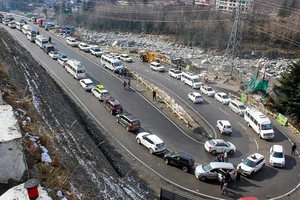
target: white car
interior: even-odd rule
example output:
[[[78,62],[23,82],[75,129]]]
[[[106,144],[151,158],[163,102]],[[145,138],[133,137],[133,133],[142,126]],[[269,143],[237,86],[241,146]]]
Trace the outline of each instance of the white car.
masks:
[[[165,68],[163,66],[162,67],[160,63],[156,62],[151,62],[150,65],[150,69],[155,70],[153,71],[164,72],[165,70]]]
[[[194,103],[203,103],[203,99],[200,93],[196,92],[193,92],[188,94],[188,98]]]
[[[171,69],[169,70],[169,74],[172,78],[173,77],[177,79],[181,79],[182,72],[180,70],[176,69]]]
[[[79,81],[79,82],[81,86],[85,91],[89,91],[93,88],[95,87],[92,81],[93,80],[87,79],[82,79],[80,80]]]
[[[214,96],[215,95],[215,91],[213,90],[214,89],[208,86],[202,86],[200,89],[202,93],[203,93],[209,96]]]
[[[232,127],[229,121],[227,120],[218,120],[217,123],[217,127],[220,131],[221,134],[226,134],[231,135],[232,131]]]
[[[120,60],[127,62],[131,62],[129,63],[133,62],[132,58],[127,54],[121,54],[120,56]]]
[[[68,59],[66,55],[60,55],[57,60],[59,64],[63,66],[64,67],[67,63]]]
[[[166,146],[164,142],[157,136],[154,134],[152,134],[147,132],[143,132],[138,134],[137,133],[136,140],[139,145],[140,144],[144,145],[149,151],[152,154],[157,153],[161,153],[166,150]]]
[[[50,51],[48,54],[52,59],[57,60],[60,55],[60,53],[56,51]]]
[[[236,146],[231,143],[222,139],[214,139],[207,141],[204,145],[205,149],[213,155],[217,155],[215,154],[223,152],[228,152],[229,154],[233,154],[236,150]]]
[[[74,38],[70,37],[67,37],[66,40],[67,44],[73,47],[78,47],[79,42]]]
[[[216,93],[214,97],[215,99],[216,100],[220,102],[225,105],[225,104],[229,104],[231,100],[227,94],[223,92],[219,92],[221,93]]]
[[[91,46],[90,50],[91,54],[97,56],[95,57],[100,57],[105,53],[102,51],[101,50],[97,45],[93,45],[95,46]]]
[[[14,21],[12,21],[8,23],[8,26],[13,29],[16,28],[16,25]]]
[[[119,54],[115,53],[111,53],[109,54],[115,58],[120,60],[121,56]]]
[[[84,43],[80,43],[78,46],[80,50],[84,51],[85,52],[89,52],[90,50],[90,46],[88,44]]]
[[[285,152],[283,146],[279,145],[273,145],[270,149],[270,155],[269,162],[271,166],[278,167],[284,167],[285,165]]]
[[[2,19],[2,23],[6,25],[7,27],[8,25],[10,21],[11,20],[5,19],[6,20]]]
[[[255,153],[249,156],[239,164],[237,168],[239,168],[239,166],[241,166],[242,172],[242,174],[251,178],[258,170],[262,169],[265,165],[265,160],[264,156],[258,153]]]
[[[98,88],[95,87],[91,89],[91,91],[95,97],[99,99],[101,101],[108,100],[110,99],[110,95],[108,91],[105,89],[102,90]]]

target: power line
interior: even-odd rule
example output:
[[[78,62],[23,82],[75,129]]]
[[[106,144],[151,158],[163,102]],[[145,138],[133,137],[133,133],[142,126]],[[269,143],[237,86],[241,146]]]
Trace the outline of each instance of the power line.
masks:
[[[285,6],[272,3],[259,1],[260,0],[256,0],[255,3],[262,5],[263,5],[274,8],[281,9],[287,11],[300,12],[300,9],[294,8],[288,7],[290,6]]]

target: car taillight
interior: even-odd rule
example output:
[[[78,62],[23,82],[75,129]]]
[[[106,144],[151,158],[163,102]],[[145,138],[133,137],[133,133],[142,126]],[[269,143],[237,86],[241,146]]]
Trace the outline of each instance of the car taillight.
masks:
[[[222,131],[224,131],[224,128],[222,128]]]
[[[129,125],[131,128],[133,126],[131,122]]]
[[[111,109],[114,110],[116,108],[113,106],[111,106]]]

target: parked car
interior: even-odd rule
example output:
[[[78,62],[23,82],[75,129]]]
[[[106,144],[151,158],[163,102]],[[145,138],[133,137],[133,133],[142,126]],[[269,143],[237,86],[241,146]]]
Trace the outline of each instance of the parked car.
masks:
[[[164,160],[167,165],[170,164],[175,166],[181,169],[185,172],[191,171],[189,170],[194,166],[195,162],[192,156],[189,155],[185,153],[181,152],[169,152],[164,155]]]
[[[93,45],[95,46],[91,46],[90,50],[91,54],[97,56],[95,57],[100,57],[105,53],[102,51],[101,50],[97,45]]]
[[[229,121],[227,120],[218,120],[217,123],[217,127],[219,130],[221,134],[226,134],[231,135],[232,131],[232,127]]]
[[[229,173],[232,180],[235,180],[236,177],[235,168],[233,165],[233,164],[225,162],[211,162],[203,165],[200,165],[195,168],[195,174],[196,178],[202,181],[205,181],[209,179],[219,179],[219,176],[220,174],[225,175],[225,173]]]
[[[109,99],[111,100],[108,100],[104,102],[105,108],[109,110],[112,115],[119,114],[117,113],[122,113],[123,111],[123,109],[121,105],[118,101],[114,99]]]
[[[91,91],[95,97],[99,99],[101,101],[108,100],[110,99],[110,95],[108,91],[105,89],[100,89],[96,87],[95,87],[91,89]]]
[[[117,122],[121,124],[125,127],[127,131],[138,131],[141,126],[141,124],[140,122],[133,114],[129,113],[120,113],[122,114],[118,114],[116,117]]]
[[[165,68],[163,66],[162,67],[160,63],[156,62],[151,62],[150,65],[150,69],[155,70],[153,71],[164,72],[165,70]]]
[[[63,66],[64,67],[67,63],[68,59],[66,55],[60,55],[57,60],[59,64]]]
[[[71,46],[74,47],[78,47],[79,42],[75,39],[75,38],[69,37],[66,38],[66,43]]]
[[[218,93],[216,93],[214,97],[215,99],[225,105],[225,104],[229,104],[231,100],[226,93],[222,92]]]
[[[200,93],[197,92],[193,92],[188,94],[188,98],[194,103],[203,103],[204,99],[203,101],[203,98]]]
[[[171,69],[169,70],[169,74],[172,78],[173,77],[177,79],[181,79],[182,71],[181,71],[177,69]]]
[[[229,105],[229,109],[238,114],[241,116],[245,116],[244,115],[246,111],[246,106],[241,102],[237,100],[234,100],[230,101]]]
[[[238,166],[238,169],[240,165],[241,166],[242,172],[242,174],[251,178],[254,174],[265,166],[265,160],[264,156],[258,153],[255,153],[249,156],[241,162]]]
[[[82,88],[86,91],[91,91],[93,87],[94,88],[95,87],[91,79],[83,79],[79,80],[79,82]]]
[[[215,95],[215,91],[213,90],[214,89],[208,86],[202,86],[200,89],[202,93],[206,94],[206,95],[210,96],[210,97]]]
[[[89,52],[90,50],[90,46],[88,44],[84,43],[79,43],[78,48],[79,46],[79,49],[85,52]]]
[[[231,143],[222,139],[211,139],[213,140],[206,141],[206,143],[204,145],[205,149],[213,155],[217,155],[215,154],[223,152],[228,152],[229,154],[233,154],[236,150],[236,146]]]
[[[141,144],[147,148],[151,154],[157,153],[161,153],[165,151],[166,150],[166,146],[164,142],[157,136],[154,134],[153,134],[146,132],[142,132],[138,134],[137,133],[136,140],[138,144]]]
[[[50,51],[48,54],[52,59],[57,60],[60,55],[61,54],[57,51]]]
[[[120,57],[121,60],[127,62],[131,62],[129,63],[133,62],[132,58],[127,54],[121,54]]]
[[[284,167],[285,165],[285,152],[283,146],[279,145],[273,145],[270,149],[270,155],[269,162],[271,166],[278,167]]]

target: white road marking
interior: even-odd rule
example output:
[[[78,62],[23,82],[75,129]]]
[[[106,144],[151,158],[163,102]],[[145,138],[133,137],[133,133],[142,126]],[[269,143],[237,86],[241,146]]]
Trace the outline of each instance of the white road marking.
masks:
[[[237,122],[243,129],[247,130],[248,129],[239,122]]]
[[[230,115],[220,107],[218,108],[227,115]]]
[[[259,148],[259,146],[255,138],[253,138],[256,144],[257,148],[258,150]]]

